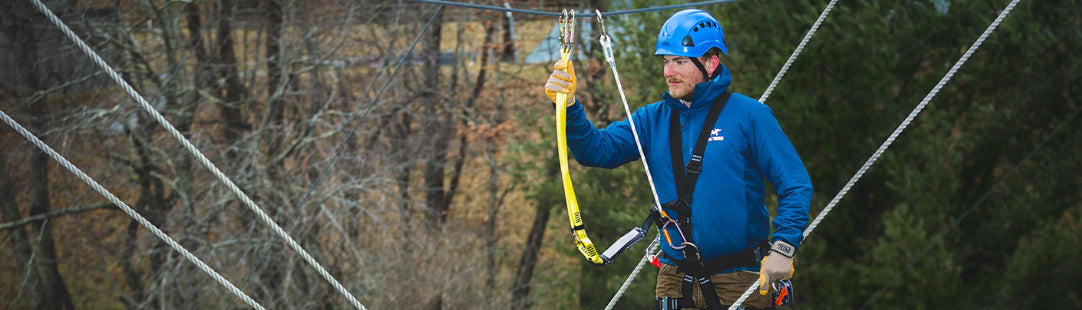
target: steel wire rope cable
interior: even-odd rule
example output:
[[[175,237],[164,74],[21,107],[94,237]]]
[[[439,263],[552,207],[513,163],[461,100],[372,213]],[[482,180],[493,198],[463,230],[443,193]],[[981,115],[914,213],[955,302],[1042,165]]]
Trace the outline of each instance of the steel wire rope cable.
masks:
[[[930,102],[934,97],[987,38],[1009,14],[1020,0],[1012,0],[1006,7],[944,76],[884,142],[819,214],[809,225],[802,234],[805,239],[840,200],[874,163]],[[755,281],[729,309],[736,310],[759,286],[759,282]]]
[[[336,148],[330,160],[317,177],[315,181],[308,189],[294,210],[287,219],[289,223],[299,212],[314,190],[321,182],[331,166],[335,163],[345,145],[363,122],[376,103],[391,83],[397,77],[399,70],[403,65],[411,54],[415,47],[434,21],[436,16],[441,13],[443,6],[441,5],[412,43],[405,53],[401,56],[396,66],[384,84],[361,114],[342,141]],[[279,240],[277,236],[264,252],[251,271],[246,276],[240,287],[244,287],[254,272],[265,260],[271,248]]]
[[[520,9],[502,7],[440,0],[405,0],[411,2],[437,4],[462,7],[466,8],[516,13],[558,17],[563,15],[559,12],[552,12],[536,10]],[[623,15],[650,12],[715,4],[722,3],[737,2],[742,0],[714,0],[710,1],[705,1],[681,4],[615,11],[601,13],[601,16]],[[593,18],[599,15],[588,13],[587,14],[579,15],[578,18]]]
[[[1046,144],[1053,138],[1069,123],[1082,112],[1082,107],[1074,109],[1075,111],[1056,127],[1051,134],[1040,143],[1017,163],[960,215],[949,226],[945,231],[939,234],[917,255],[885,285],[879,290],[862,305],[860,309],[867,309],[872,303],[876,299],[890,287],[899,280],[902,275],[914,266],[916,262],[920,260],[929,253],[934,246],[942,242],[944,237],[954,230],[975,208],[986,200],[992,193],[996,189],[1017,171],[1022,164],[1026,162]]]
[[[637,276],[645,265],[650,259],[651,254],[656,249],[660,249],[660,238],[654,238],[645,251],[644,255],[630,274],[604,309],[609,310],[614,309],[615,305],[630,286],[630,284]]]
[[[31,0],[40,11],[100,67],[144,109],[190,152],[195,156],[198,161],[206,167],[235,194],[240,198],[243,203],[277,234],[286,240],[287,244],[296,252],[354,306],[359,309],[365,309],[363,305],[332,276],[306,251],[294,240],[224,174],[186,138],[176,129],[109,65],[54,14],[39,0]]]
[[[759,99],[759,101],[764,103],[795,60],[802,51],[811,38],[817,31],[823,21],[827,17],[838,0],[832,0],[824,9],[818,18],[813,24],[809,31],[805,35],[794,51],[775,77],[771,83]]]
[[[662,209],[659,197],[641,144],[641,140],[637,131],[615,63],[612,47],[612,41],[606,32],[602,13],[598,11],[596,16],[601,28],[601,35],[599,39],[606,61],[609,65],[614,77],[615,82],[632,132],[635,140],[636,147],[648,181],[656,208],[661,212]],[[648,260],[649,262],[652,249],[660,243],[660,231],[659,236],[653,240],[647,248],[645,254],[639,261],[636,266],[607,305],[606,310],[612,309],[619,300],[630,285],[633,280],[641,270]]]
[[[253,308],[261,310],[265,308],[227,280],[197,257],[173,239],[147,220],[137,212],[81,170],[34,135],[5,113],[0,110],[0,118],[6,123],[80,179],[87,184],[160,239],[205,273]]]

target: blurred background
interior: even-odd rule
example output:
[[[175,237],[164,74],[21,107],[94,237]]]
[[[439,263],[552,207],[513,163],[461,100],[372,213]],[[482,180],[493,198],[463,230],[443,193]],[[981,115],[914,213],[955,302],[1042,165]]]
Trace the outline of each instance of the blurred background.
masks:
[[[74,31],[366,306],[372,309],[603,309],[643,254],[645,241],[607,267],[588,265],[572,244],[557,165],[552,107],[542,88],[556,58],[556,17],[395,0],[67,1],[44,2]],[[1082,309],[1082,298],[1073,281],[1082,274],[1082,141],[1080,63],[1076,54],[1082,50],[1082,2],[1022,1],[803,243],[796,260],[794,309],[1008,309]],[[352,305],[287,246],[239,200],[27,0],[0,2],[0,108],[261,304],[274,309],[345,309]],[[766,101],[807,165],[815,190],[810,215],[815,218],[1011,1],[1006,0],[840,0]],[[0,129],[0,309],[244,309],[248,306],[6,125]],[[740,1],[697,6],[718,17],[727,35],[729,55],[721,61],[734,72],[732,90],[758,99],[827,5],[827,1]],[[653,202],[640,164],[611,169],[586,168],[573,163],[571,168],[589,237],[603,248],[643,220]],[[605,26],[615,42],[616,62],[632,109],[657,101],[666,88],[654,47],[658,27],[677,9],[609,16]],[[579,19],[575,60],[579,98],[596,126],[624,118],[614,79],[602,55],[594,19]],[[586,13],[657,7],[682,1],[515,0],[508,7],[549,12],[571,9]],[[614,308],[647,309],[653,304],[654,267],[647,266]],[[504,8],[504,1],[470,0],[462,2]],[[767,196],[772,213],[777,197]]]

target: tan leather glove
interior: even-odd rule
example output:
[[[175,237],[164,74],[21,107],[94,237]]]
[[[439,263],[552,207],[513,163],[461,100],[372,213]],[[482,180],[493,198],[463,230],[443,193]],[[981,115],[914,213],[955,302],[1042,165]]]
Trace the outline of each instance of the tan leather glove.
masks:
[[[772,252],[762,259],[760,272],[759,287],[759,291],[760,295],[766,295],[769,290],[769,284],[779,280],[792,278],[794,272],[793,263],[793,259],[777,253]]]
[[[576,89],[576,80],[573,65],[570,61],[565,62],[559,59],[554,65],[554,70],[547,82],[545,86],[545,93],[555,104],[558,92],[568,94],[566,106],[572,106],[575,102],[574,97]]]

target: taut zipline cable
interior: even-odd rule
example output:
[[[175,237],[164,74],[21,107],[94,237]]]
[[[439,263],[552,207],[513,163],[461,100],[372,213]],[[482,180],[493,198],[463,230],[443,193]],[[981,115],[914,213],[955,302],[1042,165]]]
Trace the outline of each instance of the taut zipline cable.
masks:
[[[461,7],[475,9],[527,14],[536,15],[558,17],[563,15],[559,12],[552,12],[535,10],[508,8],[504,7],[447,1],[437,0],[406,0],[410,2],[427,3]],[[646,8],[614,11],[601,13],[601,16],[627,15],[628,14],[641,13],[684,8],[722,3],[737,2],[742,0],[713,0],[711,1],[706,1]],[[584,13],[575,17],[580,18],[594,18],[598,15],[591,13]]]
[[[47,18],[100,67],[146,111],[153,118],[158,122],[196,158],[203,165],[243,202],[254,213],[279,236],[315,270],[356,308],[365,309],[363,305],[321,265],[242,191],[185,137],[156,110],[107,63],[39,0],[31,0],[34,4]]]
[[[759,99],[760,102],[764,103],[778,83],[787,72],[789,68],[816,32],[823,21],[829,14],[838,0],[832,0],[828,4],[798,45],[794,51],[779,71],[771,83]]]
[[[930,102],[933,98],[981,45],[984,41],[1010,13],[1020,0],[1013,0],[1007,6],[987,28],[964,54],[894,131],[827,205],[804,231],[803,236],[807,237],[850,189],[870,168],[886,150]],[[760,286],[756,280],[729,309],[735,310]]]
[[[931,251],[934,246],[942,242],[944,237],[956,228],[975,208],[986,200],[994,191],[998,187],[1002,184],[1017,171],[1022,164],[1026,162],[1046,144],[1053,138],[1069,123],[1082,112],[1082,107],[1076,108],[1073,113],[1056,127],[1051,134],[1040,143],[1030,152],[1025,156],[996,182],[958,217],[953,221],[945,231],[939,234],[916,256],[886,284],[879,290],[870,297],[860,309],[866,309],[883,293],[890,287],[899,280],[901,276],[909,270],[920,260]]]
[[[252,308],[263,310],[262,306],[235,286],[181,245],[143,217],[137,212],[74,165],[2,111],[0,111],[0,118],[6,123],[36,146],[55,160],[119,208],[184,257],[205,273],[209,275],[233,294],[241,299]]]

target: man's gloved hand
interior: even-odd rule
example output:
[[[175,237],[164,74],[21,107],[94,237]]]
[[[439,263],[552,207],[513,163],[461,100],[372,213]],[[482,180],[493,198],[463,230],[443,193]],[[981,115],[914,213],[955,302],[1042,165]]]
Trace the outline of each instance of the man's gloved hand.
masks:
[[[772,252],[764,258],[761,263],[759,285],[760,283],[759,291],[760,295],[766,295],[769,290],[769,284],[779,280],[791,278],[794,272],[793,263],[793,259],[777,253]]]
[[[556,103],[557,93],[563,93],[568,94],[566,106],[570,106],[575,103],[574,98],[576,87],[576,80],[573,65],[570,61],[565,62],[559,59],[554,65],[554,70],[547,82],[545,86],[545,92],[547,96],[551,98],[552,102]]]

